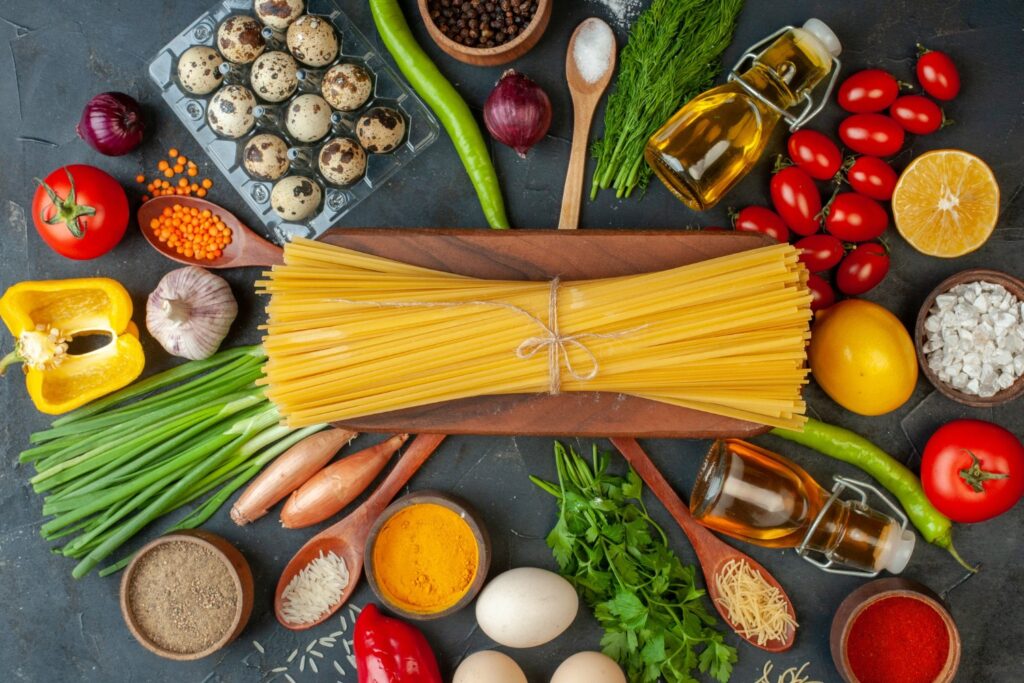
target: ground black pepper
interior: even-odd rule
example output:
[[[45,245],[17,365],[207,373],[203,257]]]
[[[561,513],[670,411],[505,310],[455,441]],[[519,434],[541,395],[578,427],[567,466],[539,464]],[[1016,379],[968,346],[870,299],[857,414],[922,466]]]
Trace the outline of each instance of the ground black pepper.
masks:
[[[449,38],[465,46],[475,48],[489,48],[499,46],[517,37],[529,24],[537,10],[538,0],[427,0],[428,12],[438,28]]]

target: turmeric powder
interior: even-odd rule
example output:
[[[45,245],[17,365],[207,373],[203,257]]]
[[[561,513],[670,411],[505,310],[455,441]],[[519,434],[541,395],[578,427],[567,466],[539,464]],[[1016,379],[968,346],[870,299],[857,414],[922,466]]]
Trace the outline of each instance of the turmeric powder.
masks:
[[[386,600],[407,611],[426,614],[440,612],[454,605],[467,593],[477,575],[479,560],[479,548],[470,525],[457,513],[441,505],[430,503],[417,503],[397,512],[381,528],[373,547],[373,574],[379,589]]]

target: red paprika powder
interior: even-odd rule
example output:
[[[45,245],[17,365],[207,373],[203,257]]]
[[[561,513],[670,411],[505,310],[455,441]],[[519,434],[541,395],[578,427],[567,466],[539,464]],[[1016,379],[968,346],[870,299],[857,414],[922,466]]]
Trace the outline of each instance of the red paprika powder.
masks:
[[[853,623],[847,640],[846,653],[853,673],[861,683],[932,683],[941,673],[949,654],[950,638],[946,625],[941,616],[933,607],[924,601],[908,597],[896,596],[877,600],[863,610]]]

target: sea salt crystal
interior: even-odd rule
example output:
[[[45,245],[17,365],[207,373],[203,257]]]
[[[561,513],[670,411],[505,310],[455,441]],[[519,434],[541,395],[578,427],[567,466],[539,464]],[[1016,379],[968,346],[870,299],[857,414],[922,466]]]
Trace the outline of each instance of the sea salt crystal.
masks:
[[[576,66],[581,75],[587,82],[592,84],[598,81],[606,74],[610,67],[612,54],[615,49],[615,38],[609,26],[602,21],[595,19],[588,19],[582,25],[574,43],[573,55]]]

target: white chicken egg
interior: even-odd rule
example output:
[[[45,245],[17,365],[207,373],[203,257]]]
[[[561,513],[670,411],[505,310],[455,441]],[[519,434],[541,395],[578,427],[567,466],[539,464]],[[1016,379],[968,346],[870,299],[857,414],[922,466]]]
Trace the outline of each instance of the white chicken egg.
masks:
[[[292,56],[282,51],[273,51],[264,54],[257,58],[252,67],[250,74],[251,85],[258,97],[270,102],[280,102],[290,97],[297,87],[298,83],[297,73],[298,65]]]
[[[287,45],[294,57],[304,64],[314,67],[322,67],[333,61],[339,52],[339,43],[338,38],[330,22],[324,18],[311,15],[303,15],[288,27],[286,38]]]
[[[455,671],[452,683],[527,683],[527,678],[517,663],[510,657],[500,652],[494,651],[479,651],[466,658]]]
[[[255,124],[254,108],[257,103],[253,94],[247,87],[236,85],[227,85],[219,90],[210,100],[207,111],[207,118],[212,129],[221,136],[229,138],[238,138],[243,136],[251,130]]]
[[[223,62],[221,55],[211,47],[203,46],[193,46],[186,50],[179,58],[177,69],[179,81],[183,89],[194,95],[207,95],[221,85],[223,75],[220,71],[220,67]]]
[[[257,17],[267,26],[280,31],[285,29],[305,11],[304,0],[255,0],[254,9]]]
[[[322,194],[320,186],[309,178],[301,176],[288,176],[275,184],[271,192],[271,204],[275,211],[281,218],[291,221],[301,221],[311,216],[316,210],[319,205]]]
[[[514,648],[526,648],[538,646],[553,640],[571,625],[577,614],[579,601],[576,591],[569,582],[557,574],[540,568],[524,567],[506,571],[492,580],[479,595],[476,606],[476,616],[481,629],[497,643]]]
[[[551,683],[627,683],[624,673],[616,662],[601,652],[584,651],[571,656],[565,660],[558,668],[551,679]]]
[[[310,94],[305,94],[297,97],[288,105],[285,124],[288,131],[294,138],[302,142],[312,142],[322,138],[330,131],[332,110],[327,102],[320,95]]]
[[[252,62],[264,51],[266,44],[261,32],[262,28],[257,20],[247,15],[232,15],[219,26],[217,33],[217,45],[221,52],[228,61],[239,64],[247,64]]]

